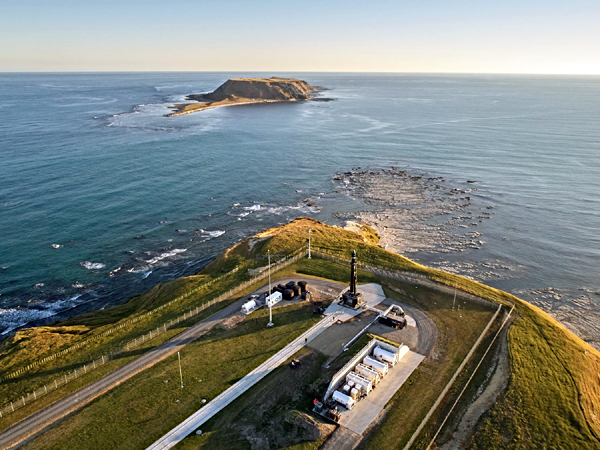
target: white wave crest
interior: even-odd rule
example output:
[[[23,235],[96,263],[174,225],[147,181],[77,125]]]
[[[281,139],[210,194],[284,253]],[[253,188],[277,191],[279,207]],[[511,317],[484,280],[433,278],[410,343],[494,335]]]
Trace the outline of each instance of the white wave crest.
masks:
[[[81,266],[89,270],[99,270],[107,266],[104,265],[106,264],[99,263],[95,263],[87,261],[85,261],[80,263]]]
[[[176,255],[187,251],[187,249],[176,249],[178,248],[171,250],[163,253],[151,259],[146,261],[149,264],[155,264],[160,261],[164,260],[166,258],[171,257]]]

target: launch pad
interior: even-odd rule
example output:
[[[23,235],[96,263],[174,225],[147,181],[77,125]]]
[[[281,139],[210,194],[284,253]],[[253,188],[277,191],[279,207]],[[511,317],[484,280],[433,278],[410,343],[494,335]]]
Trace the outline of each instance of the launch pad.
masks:
[[[356,252],[354,249],[352,252],[351,271],[351,277],[349,289],[341,295],[341,299],[340,304],[344,306],[349,308],[356,309],[361,308],[365,303],[364,297],[363,293],[357,291],[357,265]]]

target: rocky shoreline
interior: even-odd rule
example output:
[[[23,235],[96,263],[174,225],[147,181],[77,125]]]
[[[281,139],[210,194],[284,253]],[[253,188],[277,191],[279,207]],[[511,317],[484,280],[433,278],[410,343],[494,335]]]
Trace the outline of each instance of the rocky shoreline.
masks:
[[[482,248],[485,243],[482,237],[483,233],[476,229],[479,225],[492,217],[492,206],[483,207],[472,204],[472,194],[476,189],[473,182],[469,182],[467,187],[461,189],[454,187],[444,177],[434,177],[423,171],[391,168],[386,170],[358,170],[336,174],[334,178],[338,191],[365,202],[366,208],[362,211],[350,214],[339,214],[337,218],[361,221],[377,229],[381,237],[381,246],[397,253],[406,254],[419,252],[436,253],[449,253]]]
[[[338,192],[364,202],[365,208],[355,213],[335,214],[338,219],[353,222],[362,222],[376,229],[381,237],[380,246],[413,259],[415,254],[432,256],[433,261],[426,263],[430,266],[479,281],[494,284],[494,280],[504,280],[521,269],[498,261],[472,258],[458,262],[451,262],[445,254],[455,254],[485,248],[484,224],[495,215],[494,206],[476,198],[477,185],[476,181],[467,181],[461,184],[419,170],[394,168],[379,170],[363,170],[358,168],[351,171],[335,174],[332,178]],[[544,310],[588,343],[600,350],[600,293],[581,287],[578,292],[552,287],[515,290],[511,292]]]

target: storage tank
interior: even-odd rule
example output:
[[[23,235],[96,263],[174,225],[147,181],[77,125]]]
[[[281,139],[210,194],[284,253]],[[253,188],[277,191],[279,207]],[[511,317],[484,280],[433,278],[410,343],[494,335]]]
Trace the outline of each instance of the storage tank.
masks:
[[[294,288],[292,287],[296,285],[297,284],[293,281],[289,281],[291,282],[286,283],[285,287],[289,289]]]
[[[373,352],[374,357],[379,360],[387,363],[393,366],[398,362],[398,354],[385,350],[377,345]]]
[[[352,388],[350,392],[350,396],[354,399],[356,399],[358,397],[359,393],[359,389],[355,388]]]
[[[302,292],[306,292],[307,290],[307,282],[305,281],[300,281],[297,283],[299,287],[300,285],[301,291]]]
[[[283,290],[283,298],[286,300],[292,300],[294,296],[294,291],[291,289],[287,289]]]
[[[350,386],[347,384],[346,384],[342,387],[342,391],[347,394],[350,392]]]
[[[295,284],[292,288],[292,289],[294,292],[294,296],[299,296],[301,294],[301,290],[300,286],[296,285]]]
[[[311,293],[308,291],[304,291],[306,292],[302,292],[301,296],[303,300],[310,301],[311,299]]]
[[[387,374],[388,372],[388,364],[384,362],[379,361],[369,356],[366,356],[363,361],[363,364],[369,367],[370,367],[378,372],[383,376]]]
[[[250,300],[242,305],[242,310],[244,313],[248,313],[253,310],[256,306],[256,302],[254,300]]]
[[[348,409],[352,409],[355,404],[355,400],[349,396],[340,392],[336,390],[332,395],[332,399],[343,406]]]
[[[376,371],[362,364],[358,364],[354,369],[358,374],[363,376],[368,379],[371,380],[374,385],[378,384],[381,380],[381,378],[380,374]]]
[[[287,287],[282,284],[278,284],[277,287],[280,291],[281,292],[286,289],[286,288]]]
[[[373,386],[371,380],[370,380],[355,372],[349,372],[346,377],[346,380],[349,381],[351,380],[356,382],[356,387],[361,386],[361,391],[367,394],[372,390]]]

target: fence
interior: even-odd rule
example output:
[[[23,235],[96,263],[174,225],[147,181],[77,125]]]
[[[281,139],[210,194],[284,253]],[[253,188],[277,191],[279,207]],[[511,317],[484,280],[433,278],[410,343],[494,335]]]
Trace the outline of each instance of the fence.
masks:
[[[173,326],[198,314],[208,308],[239,293],[269,275],[263,273],[240,284],[206,303],[190,310],[173,320],[166,322],[154,329],[138,337],[86,364],[66,374],[24,396],[9,403],[0,408],[0,418],[28,404],[70,382],[105,364],[109,361],[135,347],[164,333]],[[120,329],[129,324],[136,322],[149,315],[155,313],[169,305],[188,297],[202,289],[236,272],[237,268],[230,272],[183,294],[153,310],[125,322],[81,343],[72,346],[49,357],[44,358],[13,373],[22,373],[52,359],[81,347],[90,342]],[[295,262],[307,253],[307,249],[301,249],[291,255],[283,258],[271,266],[274,271],[279,270]],[[10,377],[6,376],[2,381]]]
[[[69,373],[65,374],[51,383],[35,390],[31,393],[9,403],[0,408],[0,418],[30,403],[75,379],[80,377],[120,355],[139,345],[164,333],[171,327],[198,314],[208,308],[239,293],[262,279],[267,278],[267,273],[263,271],[247,281],[242,283],[202,305],[188,311],[182,315],[136,338]],[[90,343],[158,312],[166,307],[191,296],[236,272],[237,268],[228,273],[205,283],[180,295],[174,299],[152,310],[128,320],[97,335],[28,365],[4,377],[0,381],[15,377],[35,367],[80,348]],[[436,290],[450,294],[455,291],[452,287],[433,281],[426,275],[405,271],[389,270],[359,263],[358,266],[365,271],[389,278],[429,287]],[[307,249],[302,248],[288,257],[284,257],[272,265],[273,270],[279,270],[297,261],[307,254]],[[311,254],[315,257],[345,264],[349,263],[351,259],[346,259],[324,251],[312,249]],[[488,305],[495,305],[495,303],[464,291],[460,291],[460,297]]]
[[[363,270],[377,275],[401,281],[412,284],[417,284],[423,286],[448,294],[453,295],[456,289],[459,297],[465,299],[488,306],[496,306],[496,303],[467,292],[438,282],[431,279],[425,274],[416,273],[407,271],[391,270],[381,268],[369,265],[358,263],[358,267]],[[337,255],[320,250],[312,250],[311,253],[316,257],[344,264],[349,264],[351,260],[343,258]]]

